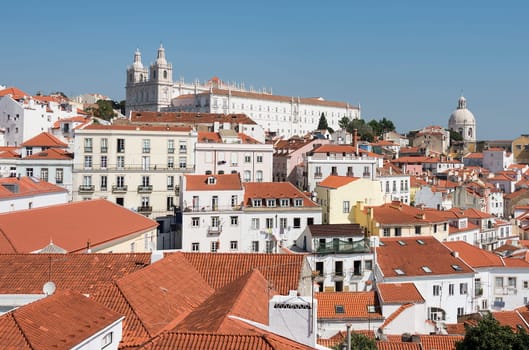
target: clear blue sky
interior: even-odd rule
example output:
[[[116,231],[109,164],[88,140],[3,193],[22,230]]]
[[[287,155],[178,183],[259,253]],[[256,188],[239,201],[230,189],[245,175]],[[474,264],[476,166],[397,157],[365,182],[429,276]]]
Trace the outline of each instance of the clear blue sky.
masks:
[[[173,64],[173,78],[206,80],[216,75],[224,80],[245,82],[246,86],[273,88],[275,94],[294,96],[321,96],[327,99],[361,104],[363,118],[368,120],[386,117],[393,121],[401,133],[433,124],[446,127],[450,113],[454,110],[461,92],[467,97],[469,109],[476,115],[478,139],[510,139],[529,132],[528,114],[529,76],[529,3],[522,1],[295,1],[126,1],[29,1],[22,2],[8,1],[2,4],[2,22],[3,34],[0,38],[0,84],[19,87],[29,93],[61,91],[70,96],[98,92],[117,100],[124,99],[125,72],[137,47],[141,50],[144,66],[154,61],[157,47],[163,42],[168,60]]]

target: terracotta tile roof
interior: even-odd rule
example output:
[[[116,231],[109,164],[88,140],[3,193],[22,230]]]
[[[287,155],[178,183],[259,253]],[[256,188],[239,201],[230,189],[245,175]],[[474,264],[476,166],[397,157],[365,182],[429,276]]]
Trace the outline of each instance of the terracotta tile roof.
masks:
[[[24,98],[30,96],[30,95],[23,91],[15,87],[8,87],[8,88],[1,90],[0,91],[0,97],[8,95],[11,95],[14,100],[19,100]]]
[[[376,306],[378,303],[376,298],[376,294],[373,290],[368,292],[331,292],[315,293],[315,297],[318,301],[318,319],[346,319],[379,320],[383,319],[383,315],[380,312],[380,308],[375,307],[376,312],[368,313],[368,305]]]
[[[36,180],[28,177],[21,177],[20,179],[15,177],[8,177],[6,178],[0,178],[0,200],[19,197],[34,196],[45,194],[64,192],[68,192],[65,188],[43,181]]]
[[[391,161],[393,163],[423,163],[430,160],[430,158],[423,156],[403,156],[405,157],[400,157]],[[401,148],[401,152],[402,154],[402,150]]]
[[[446,324],[446,330],[449,335],[459,335],[464,336],[466,333],[465,323],[457,323],[453,324]]]
[[[365,229],[358,224],[320,224],[316,225],[308,225],[310,232],[313,237],[359,237],[357,236],[365,237]]]
[[[59,349],[72,348],[119,320],[123,316],[78,293],[66,292],[61,292],[18,308],[6,315],[0,316],[0,334],[13,331],[7,338],[0,337],[0,346],[4,349],[14,349],[10,346],[18,346],[22,349]]]
[[[451,350],[455,349],[455,344],[460,341],[465,337],[461,336],[438,335],[420,335],[420,341],[422,346],[422,350]]]
[[[192,130],[192,128],[187,126],[166,126],[128,125],[120,125],[116,124],[110,125],[94,124],[90,124],[83,128],[83,130],[107,130],[111,131],[115,130],[122,131],[159,131],[182,132],[188,132]]]
[[[330,175],[318,184],[318,186],[323,187],[331,188],[335,189],[341,187],[359,179],[359,178],[354,177],[340,176]]]
[[[313,153],[346,153],[350,154],[352,153],[356,153],[356,147],[349,145],[326,144],[325,144],[320,146],[313,150]]]
[[[384,329],[385,328],[395,320],[401,314],[406,310],[412,307],[415,304],[410,303],[406,303],[406,304],[401,305],[398,309],[393,312],[389,317],[385,319],[384,323],[380,326],[380,329]]]
[[[407,278],[411,276],[420,276],[471,273],[474,271],[469,267],[460,259],[453,256],[449,248],[430,236],[422,236],[420,237],[407,237],[381,238],[381,245],[376,248],[377,260],[384,277],[397,277],[401,276]],[[429,269],[431,272],[425,271]]]
[[[28,156],[21,158],[25,160],[30,159],[44,159],[65,160],[72,160],[74,155],[64,150],[51,148],[44,151],[38,152]]]
[[[392,342],[377,341],[376,344],[378,350],[421,350],[421,347],[419,343],[405,342],[398,342],[390,341]]]
[[[508,326],[516,332],[520,326],[527,332],[529,328],[524,320],[518,311],[502,311],[500,312],[493,312],[492,314],[495,319],[503,326]]]
[[[441,216],[437,210],[424,210],[420,208],[410,206],[400,202],[395,201],[391,203],[386,203],[382,205],[373,207],[366,207],[364,208],[364,212],[367,212],[371,208],[372,210],[374,219],[379,223],[385,225],[428,225],[434,223],[442,223],[448,221]]]
[[[20,158],[20,156],[16,151],[12,150],[4,150],[0,151],[0,159],[5,159]]]
[[[117,279],[134,272],[142,269],[150,263],[150,253],[114,253],[105,254],[99,253],[97,254],[0,254],[0,294],[42,294],[43,285],[50,280],[54,282],[58,291],[71,290],[86,294],[92,294]]]
[[[504,197],[504,199],[514,199],[520,196],[529,192],[529,189],[523,188],[514,192],[508,193],[510,194],[506,194],[502,197]]]
[[[215,122],[227,122],[239,124],[245,124],[254,125],[258,124],[245,114],[218,114],[208,113],[186,112],[164,112],[132,111],[130,121],[135,124],[142,123],[150,123],[148,124],[159,123],[165,124],[169,123],[190,125],[201,124],[211,124]]]
[[[238,133],[238,136],[242,143],[245,144],[263,144],[250,136],[243,133]]]
[[[483,153],[479,152],[472,152],[474,153],[470,153],[464,156],[463,158],[468,159],[483,159]]]
[[[222,140],[218,132],[198,132],[197,142],[202,143],[222,143]]]
[[[303,200],[303,207],[318,207],[318,205],[310,199],[290,182],[247,182],[243,184],[245,190],[244,195],[244,206],[251,206],[251,199],[255,198],[266,199],[268,198],[273,199],[278,199],[285,198],[294,199],[299,198]]]
[[[424,299],[413,283],[378,283],[377,287],[381,303],[386,304],[393,304],[416,303],[424,303]]]
[[[214,174],[212,175],[184,175],[186,180],[186,191],[221,191],[238,190],[242,190],[242,185],[239,174]],[[214,179],[214,183],[209,181],[210,177]]]
[[[212,288],[218,289],[223,287],[254,269],[258,269],[262,274],[270,283],[270,287],[282,295],[287,295],[290,290],[297,290],[301,279],[304,268],[308,268],[306,264],[305,256],[300,254],[276,254],[238,253],[182,253],[190,264],[191,263],[206,280]]]
[[[452,251],[458,253],[460,258],[465,261],[468,265],[474,268],[487,267],[498,267],[505,266],[502,258],[492,252],[481,249],[466,242],[462,241],[454,241],[450,242],[444,242],[445,246],[446,246]]]
[[[48,245],[51,239],[58,246],[69,252],[82,252],[86,250],[88,241],[93,249],[101,245],[119,239],[155,229],[158,224],[154,221],[139,214],[108,201],[102,199],[83,201],[0,214],[0,235],[11,242],[10,246],[0,240],[0,252],[15,252],[26,253],[38,251]]]
[[[278,336],[270,333],[261,332],[252,334],[229,334],[215,333],[193,332],[174,332],[165,332],[160,335],[139,348],[137,350],[195,350],[212,349],[235,350],[287,350],[291,349],[296,350],[307,350],[312,348]]]
[[[268,287],[268,282],[258,270],[254,270],[222,288],[218,290],[205,301],[200,306],[196,308],[173,329],[180,332],[191,331],[221,333],[236,333],[240,334],[245,330],[242,330],[238,322],[234,322],[229,316],[235,316],[263,324],[268,324],[268,304],[270,297],[274,292]],[[203,316],[208,314],[208,318]]]
[[[60,140],[52,134],[46,132],[42,132],[34,137],[27,140],[22,143],[19,147],[40,147],[61,148],[66,148],[69,146]]]

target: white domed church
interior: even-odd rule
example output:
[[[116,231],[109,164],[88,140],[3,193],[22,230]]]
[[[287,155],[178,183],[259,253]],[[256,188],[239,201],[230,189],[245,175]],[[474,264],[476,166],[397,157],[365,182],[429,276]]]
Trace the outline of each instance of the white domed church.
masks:
[[[463,139],[464,143],[472,143],[476,142],[476,121],[474,116],[472,112],[466,108],[466,98],[462,96],[459,98],[457,110],[453,111],[449,119],[448,129],[455,131],[460,133]]]

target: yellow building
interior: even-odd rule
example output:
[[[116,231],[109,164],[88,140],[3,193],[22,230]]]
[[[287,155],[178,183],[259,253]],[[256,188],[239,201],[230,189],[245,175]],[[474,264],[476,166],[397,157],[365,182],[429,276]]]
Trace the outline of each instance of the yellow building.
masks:
[[[326,178],[317,185],[315,189],[318,203],[322,208],[322,224],[335,224],[354,223],[353,216],[351,210],[355,203],[360,202],[366,205],[374,206],[384,204],[384,195],[379,181],[374,181],[369,179],[343,176],[337,176],[331,175]]]
[[[514,162],[517,163],[529,164],[529,134],[524,134],[517,138],[512,141],[512,149]]]

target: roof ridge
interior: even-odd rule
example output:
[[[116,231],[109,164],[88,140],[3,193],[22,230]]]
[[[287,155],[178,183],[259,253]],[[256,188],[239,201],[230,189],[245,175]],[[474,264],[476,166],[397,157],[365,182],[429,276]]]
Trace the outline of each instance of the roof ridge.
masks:
[[[152,335],[149,331],[149,330],[144,323],[142,319],[138,314],[132,305],[129,301],[126,295],[122,290],[118,283],[120,281],[118,280],[113,282],[111,285],[115,285],[115,286],[119,293],[123,298],[133,314],[134,314],[144,330],[151,338],[155,336],[156,334]]]
[[[32,350],[37,350],[31,343],[27,337],[24,331],[15,316],[15,312],[16,310],[12,311],[14,312],[10,312],[10,314],[17,328],[20,332],[22,336],[28,345]]]
[[[10,254],[19,253],[16,248],[13,244],[9,237],[6,235],[2,228],[0,228],[0,232],[1,234],[6,240],[14,251],[14,253],[7,253]]]

